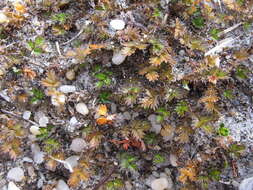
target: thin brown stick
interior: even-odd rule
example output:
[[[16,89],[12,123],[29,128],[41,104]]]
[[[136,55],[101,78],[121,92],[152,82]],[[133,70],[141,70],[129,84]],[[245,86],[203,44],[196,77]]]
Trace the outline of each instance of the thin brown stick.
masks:
[[[6,110],[0,109],[0,111],[4,113],[18,118],[28,122],[34,125],[38,126],[40,125],[35,122],[28,119],[25,119],[21,116],[12,112]]]
[[[94,190],[98,190],[100,187],[101,186],[107,181],[108,181],[111,176],[115,171],[117,167],[115,166],[114,166],[110,173],[101,180],[93,189]]]

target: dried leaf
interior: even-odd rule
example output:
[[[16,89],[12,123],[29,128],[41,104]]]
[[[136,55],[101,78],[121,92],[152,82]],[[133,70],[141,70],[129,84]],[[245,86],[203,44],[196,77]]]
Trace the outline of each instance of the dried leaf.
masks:
[[[186,31],[186,28],[183,26],[178,18],[176,18],[175,28],[174,35],[175,39],[178,39],[183,37]]]
[[[191,127],[184,126],[180,126],[179,128],[178,126],[176,133],[177,131],[178,135],[176,139],[177,140],[181,143],[189,143],[190,139],[190,135],[192,135],[193,131],[191,128]]]
[[[161,136],[166,137],[172,135],[174,133],[174,129],[171,125],[167,124],[163,126],[160,132]]]
[[[17,138],[15,138],[10,141],[5,141],[3,145],[1,145],[1,150],[4,154],[5,153],[9,154],[10,158],[14,160],[16,159],[19,154],[20,156],[21,150],[21,141]]]
[[[36,72],[35,72],[32,70],[28,68],[24,68],[23,71],[24,75],[32,80],[36,77]]]
[[[150,72],[145,75],[147,79],[151,82],[153,82],[157,80],[158,80],[159,76],[159,74],[155,71],[151,71],[153,72]]]
[[[85,167],[78,167],[74,168],[73,174],[72,172],[68,181],[68,184],[72,187],[77,187],[81,181],[86,181],[88,180],[90,176],[88,171],[87,171]]]
[[[41,81],[42,85],[46,87],[58,87],[60,84],[58,77],[57,78],[56,73],[52,70],[51,70],[47,72],[47,77]]]
[[[187,180],[193,181],[192,182],[197,180],[197,170],[195,164],[191,163],[186,166],[186,167],[179,169],[180,174],[179,179],[180,182],[185,183],[187,182]]]
[[[158,97],[158,95],[152,95],[149,90],[146,90],[146,94],[147,96],[143,98],[142,98],[140,102],[142,107],[146,109],[149,108],[153,109],[154,111],[158,106],[159,102]]]
[[[22,14],[24,14],[26,11],[26,7],[20,3],[19,2],[16,2],[12,5],[14,5],[14,9],[18,12]]]
[[[112,124],[112,120],[110,118],[106,117],[101,117],[97,119],[96,122],[98,125]]]
[[[100,144],[103,137],[102,133],[98,132],[95,132],[91,134],[88,136],[88,139],[90,139],[89,142],[90,148],[97,148]]]
[[[96,112],[96,113],[101,116],[106,116],[108,111],[107,106],[103,104],[101,106],[100,104]]]
[[[206,91],[204,96],[199,100],[200,103],[204,103],[205,105],[205,109],[210,112],[217,111],[218,111],[215,106],[215,103],[219,101],[219,99],[217,91],[211,86],[212,87],[208,87],[207,91]]]

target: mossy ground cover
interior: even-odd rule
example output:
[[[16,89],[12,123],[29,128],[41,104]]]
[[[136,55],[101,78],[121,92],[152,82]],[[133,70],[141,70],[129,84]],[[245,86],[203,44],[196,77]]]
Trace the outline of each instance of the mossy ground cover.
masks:
[[[204,0],[146,0],[142,1],[126,0],[78,0],[10,1],[0,1],[0,125],[1,167],[0,179],[4,185],[8,184],[7,173],[11,168],[19,166],[25,171],[25,176],[21,181],[15,182],[18,188],[51,190],[63,182],[71,189],[106,189],[110,190],[125,189],[141,190],[155,188],[154,180],[166,176],[168,189],[188,190],[193,189],[237,189],[236,182],[240,182],[250,171],[246,169],[250,164],[252,159],[250,153],[253,141],[251,133],[253,85],[252,64],[253,21],[252,12],[253,2],[245,0],[222,0],[218,1]],[[153,179],[149,184],[148,179]]]

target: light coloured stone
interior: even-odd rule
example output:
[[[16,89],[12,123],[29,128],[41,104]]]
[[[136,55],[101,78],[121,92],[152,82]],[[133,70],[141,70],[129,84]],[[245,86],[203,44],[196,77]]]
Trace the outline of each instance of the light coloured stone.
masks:
[[[125,28],[125,22],[123,20],[119,19],[114,19],[110,21],[110,27],[115,30],[121,30]]]
[[[76,87],[72,85],[64,85],[60,86],[58,90],[63,93],[71,93],[76,92]]]
[[[40,134],[40,128],[38,126],[34,125],[30,127],[30,131],[34,136],[35,134],[35,136]]]
[[[75,74],[74,70],[68,70],[65,75],[68,80],[74,80],[75,78]]]
[[[39,120],[39,125],[42,127],[46,127],[49,122],[49,121],[48,117],[44,116],[43,118],[42,116]]]
[[[29,120],[28,119],[30,118],[31,114],[31,112],[29,111],[24,111],[23,114],[23,119]]]
[[[85,103],[78,103],[75,107],[77,112],[83,115],[87,115],[89,112],[89,111]]]
[[[31,150],[33,155],[33,159],[35,163],[40,164],[43,162],[44,162],[45,153],[41,151],[39,146],[36,144],[32,144],[31,146]]]
[[[7,23],[9,22],[9,19],[6,15],[6,14],[1,11],[0,14],[0,24]]]
[[[127,56],[123,54],[120,52],[114,52],[112,59],[112,63],[116,65],[119,65],[124,62]]]
[[[12,168],[11,171],[10,169],[7,175],[7,178],[14,181],[19,182],[23,180],[24,178],[24,173],[23,169],[19,167],[14,167],[16,168]]]
[[[160,178],[156,179],[151,182],[151,186],[152,190],[164,190],[169,187],[169,183],[167,179],[165,178]]]
[[[37,152],[35,152],[33,159],[35,163],[40,164],[44,162],[45,153],[41,151]]]
[[[60,180],[59,180],[56,187],[56,190],[69,190],[69,186],[64,182],[66,181]]]
[[[10,181],[12,182],[9,182],[8,186],[8,190],[19,190],[21,189],[17,187],[14,182]]]
[[[70,127],[71,126],[76,126],[74,125],[78,124],[78,119],[77,121],[76,117],[71,117],[70,121],[69,122]]]
[[[177,161],[178,160],[176,155],[172,154],[171,153],[169,157],[170,161],[170,162],[173,167],[177,167],[178,166]]]
[[[64,164],[64,167],[67,169],[69,169],[69,165],[70,166],[73,168],[77,166],[78,165],[78,161],[80,157],[78,156],[70,156],[72,157],[69,157],[64,161],[69,164],[67,165],[68,164]]]
[[[60,94],[52,95],[51,97],[51,101],[53,105],[58,107],[59,106],[60,106],[64,105],[66,100],[66,96],[62,93],[58,93]]]
[[[88,145],[84,139],[80,138],[75,138],[74,140],[73,138],[71,145],[70,144],[70,149],[75,152],[79,152],[84,151],[82,150],[88,146]]]
[[[239,186],[239,190],[252,190],[253,188],[253,177],[249,177],[251,178],[247,178],[242,181]]]

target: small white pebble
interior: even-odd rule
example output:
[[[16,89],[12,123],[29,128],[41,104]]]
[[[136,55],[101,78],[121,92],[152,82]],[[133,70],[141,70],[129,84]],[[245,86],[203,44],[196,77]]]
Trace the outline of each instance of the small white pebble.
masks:
[[[78,165],[78,161],[80,157],[78,156],[73,156],[69,157],[65,160],[66,164],[64,164],[64,166],[66,169],[70,169],[69,166],[71,166],[73,168],[77,166]]]
[[[4,14],[6,13],[0,12],[0,24],[7,23],[9,22],[9,18]]]
[[[34,136],[35,134],[35,136],[40,134],[40,128],[38,126],[34,125],[30,127],[30,131]]]
[[[115,52],[113,55],[112,60],[113,64],[118,65],[119,65],[124,62],[127,56],[123,54],[120,52]]]
[[[74,80],[75,78],[75,71],[73,70],[68,70],[65,75],[68,80]]]
[[[60,180],[59,180],[56,187],[56,190],[69,190],[69,186],[64,182],[66,181]]]
[[[22,181],[24,177],[24,173],[23,169],[19,167],[14,167],[16,168],[12,168],[11,171],[10,169],[7,175],[7,178],[14,181],[18,182]]]
[[[77,112],[83,115],[87,115],[89,112],[89,111],[85,103],[78,103],[75,107]]]
[[[49,122],[49,121],[48,117],[44,116],[40,118],[39,119],[39,125],[42,127],[46,127]]]
[[[63,93],[71,93],[76,92],[76,87],[72,85],[64,85],[60,86],[58,90]]]
[[[40,151],[39,152],[35,152],[33,158],[33,159],[36,164],[40,164],[44,162],[45,153]]]
[[[165,178],[160,178],[153,180],[151,183],[151,188],[154,190],[165,190],[169,185],[168,180]]]
[[[73,140],[70,146],[70,149],[75,152],[79,152],[84,151],[82,150],[88,146],[88,145],[84,139],[80,138],[77,138],[73,139]]]
[[[10,181],[12,182],[9,182],[8,186],[8,190],[19,190],[21,189],[17,187],[14,182]]]
[[[115,30],[121,30],[125,28],[125,22],[123,20],[119,19],[113,19],[115,20],[111,20],[110,23],[111,28]]]
[[[31,114],[31,112],[29,111],[24,111],[23,114],[23,119],[29,120],[28,119],[30,118]]]

